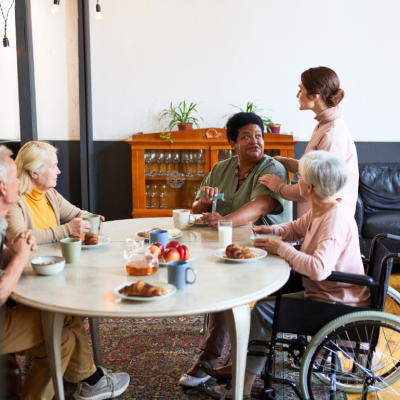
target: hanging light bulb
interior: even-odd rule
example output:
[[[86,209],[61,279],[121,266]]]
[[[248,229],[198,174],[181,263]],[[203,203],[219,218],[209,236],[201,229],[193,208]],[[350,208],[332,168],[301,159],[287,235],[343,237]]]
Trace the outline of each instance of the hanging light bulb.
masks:
[[[11,47],[10,49],[8,38],[4,37],[3,40],[3,55],[8,58],[12,57],[11,56]]]
[[[97,21],[99,21],[103,20],[103,15],[101,11],[101,7],[97,2],[96,7],[96,15],[95,17]]]
[[[51,13],[54,15],[58,14],[60,11],[60,0],[54,0],[53,7],[52,5]]]

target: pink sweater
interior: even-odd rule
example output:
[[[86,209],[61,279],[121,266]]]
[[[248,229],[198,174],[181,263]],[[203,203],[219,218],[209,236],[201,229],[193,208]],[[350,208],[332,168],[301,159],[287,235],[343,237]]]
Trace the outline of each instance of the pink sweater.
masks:
[[[281,236],[286,242],[294,242],[304,239],[300,252],[287,243],[278,246],[278,254],[286,260],[292,267],[296,271],[311,278],[303,278],[303,286],[307,289],[304,296],[317,301],[338,302],[350,305],[361,306],[369,305],[369,288],[357,285],[323,281],[334,271],[338,271],[364,275],[364,267],[361,259],[357,227],[354,217],[349,208],[337,203],[328,211],[318,218],[314,218],[311,210],[296,221],[274,226],[274,234]]]
[[[354,142],[351,137],[348,128],[341,115],[339,107],[333,107],[325,110],[314,118],[319,121],[312,135],[304,154],[316,150],[324,150],[336,155],[343,159],[349,167],[350,175],[348,185],[336,196],[343,199],[342,204],[349,207],[354,217],[358,192],[359,175],[357,152]],[[306,200],[300,195],[300,190],[298,185],[286,185],[283,183],[269,188],[284,199],[298,202],[298,216],[300,217],[310,210],[310,206]],[[298,172],[299,165],[299,161],[283,157],[276,157],[277,160],[283,164],[288,171],[294,173]]]

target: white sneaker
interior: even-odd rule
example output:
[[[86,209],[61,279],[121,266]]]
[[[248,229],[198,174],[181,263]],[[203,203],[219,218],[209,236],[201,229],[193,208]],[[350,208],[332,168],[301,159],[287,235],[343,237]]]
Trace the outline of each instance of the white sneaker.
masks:
[[[179,384],[182,386],[192,387],[196,387],[199,385],[197,384],[203,383],[210,379],[211,377],[209,375],[203,378],[199,378],[193,377],[189,375],[185,374],[183,374],[179,381]]]
[[[124,392],[128,386],[130,381],[130,376],[126,373],[112,373],[104,368],[102,367],[98,367],[104,375],[102,377],[95,385],[91,386],[85,382],[79,382],[77,391],[74,395],[76,400],[100,400],[112,398],[118,396]]]

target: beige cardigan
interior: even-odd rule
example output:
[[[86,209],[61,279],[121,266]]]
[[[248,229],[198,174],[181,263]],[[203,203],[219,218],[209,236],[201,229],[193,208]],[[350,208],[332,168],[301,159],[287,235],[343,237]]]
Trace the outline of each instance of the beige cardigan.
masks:
[[[25,195],[21,195],[19,202],[10,209],[6,217],[8,223],[8,227],[6,231],[6,239],[8,240],[12,237],[16,237],[20,232],[28,231],[34,235],[38,244],[54,242],[60,241],[61,239],[69,237],[72,233],[70,226],[68,222],[75,218],[89,213],[79,209],[70,203],[54,189],[50,189],[45,193],[45,197],[48,203],[53,209],[59,226],[35,230],[32,216],[26,204]]]

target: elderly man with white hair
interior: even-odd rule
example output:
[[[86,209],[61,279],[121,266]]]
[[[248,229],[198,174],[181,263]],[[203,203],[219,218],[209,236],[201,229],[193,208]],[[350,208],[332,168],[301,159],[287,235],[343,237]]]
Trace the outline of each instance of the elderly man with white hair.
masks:
[[[54,392],[41,321],[41,310],[21,305],[11,307],[5,306],[6,301],[14,290],[23,271],[32,253],[37,247],[33,233],[23,232],[9,239],[7,248],[3,249],[7,224],[5,217],[10,208],[19,201],[18,191],[19,183],[16,164],[10,157],[12,153],[4,146],[0,146],[0,355],[21,352],[32,359],[32,364],[26,377],[22,390],[22,399],[37,400],[52,400]],[[96,368],[93,361],[91,349],[88,343],[86,331],[79,317],[65,316],[61,339],[61,370],[68,381],[78,383],[78,389],[74,396],[76,400],[97,400],[114,397],[124,392],[130,381],[129,375],[125,373],[113,374],[101,367]]]
[[[253,229],[255,233],[276,234],[279,239],[265,238],[256,238],[253,246],[265,249],[271,254],[278,254],[288,262],[295,271],[310,278],[303,278],[304,291],[283,295],[290,297],[305,298],[321,302],[333,302],[362,307],[370,304],[370,295],[369,288],[357,285],[323,281],[334,271],[364,275],[364,269],[360,254],[358,232],[354,216],[349,207],[342,205],[335,195],[347,185],[349,177],[348,167],[342,159],[325,151],[313,151],[304,155],[300,162],[298,175],[301,195],[310,203],[311,209],[299,219],[292,222],[270,226],[258,226]],[[251,318],[251,326],[249,340],[271,340],[272,328],[275,305],[275,296],[258,301],[252,311]],[[266,358],[249,356],[247,360],[244,391],[245,398],[250,398],[250,393],[255,377],[262,372]],[[202,390],[216,399],[225,391],[225,387],[206,387]],[[216,369],[220,374],[231,375],[231,366]],[[288,243],[302,241],[300,252]],[[251,350],[265,350],[255,346]]]

